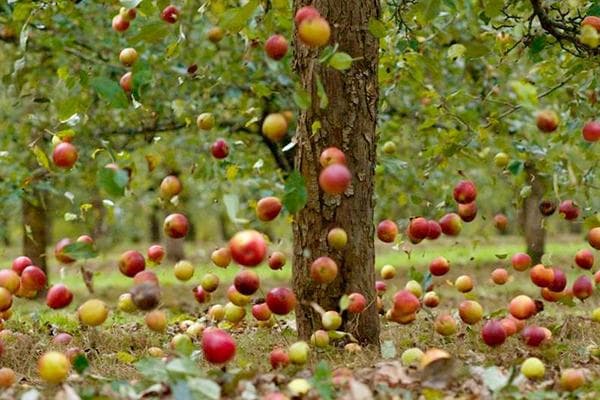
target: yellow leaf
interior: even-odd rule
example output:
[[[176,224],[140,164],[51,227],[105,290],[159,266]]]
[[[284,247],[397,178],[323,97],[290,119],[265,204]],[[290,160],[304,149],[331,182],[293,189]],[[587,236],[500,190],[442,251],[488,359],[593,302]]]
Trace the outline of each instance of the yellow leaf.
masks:
[[[227,180],[232,181],[235,179],[239,170],[239,167],[235,165],[231,165],[227,168],[226,173]]]

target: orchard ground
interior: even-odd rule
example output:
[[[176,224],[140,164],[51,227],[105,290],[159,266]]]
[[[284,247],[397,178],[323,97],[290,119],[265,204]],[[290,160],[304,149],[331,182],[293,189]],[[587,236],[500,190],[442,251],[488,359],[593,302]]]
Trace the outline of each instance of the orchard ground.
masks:
[[[380,246],[376,263],[379,270],[385,264],[394,264],[398,273],[394,279],[387,281],[387,291],[384,297],[385,309],[389,308],[390,297],[410,279],[420,278],[433,258],[442,255],[451,261],[450,273],[432,281],[442,301],[437,308],[421,310],[415,322],[405,325],[385,321],[382,316],[381,355],[369,348],[356,353],[342,351],[334,344],[324,349],[313,350],[309,364],[303,368],[290,366],[281,377],[272,376],[267,354],[276,346],[285,347],[296,340],[293,318],[279,318],[279,325],[272,328],[258,327],[250,316],[232,332],[238,345],[236,359],[227,369],[246,371],[240,375],[253,380],[288,380],[296,376],[307,376],[303,369],[313,369],[324,359],[330,369],[348,367],[358,379],[371,380],[375,374],[378,385],[370,389],[386,394],[423,393],[438,399],[444,393],[467,393],[480,396],[514,374],[514,386],[508,386],[499,396],[517,396],[516,387],[539,391],[556,386],[562,368],[587,368],[596,376],[600,371],[595,354],[600,354],[600,325],[591,319],[591,312],[599,303],[596,295],[583,303],[575,299],[575,305],[544,302],[544,309],[532,321],[551,330],[554,338],[549,343],[538,348],[527,347],[517,334],[499,348],[489,348],[480,339],[480,321],[473,329],[459,322],[458,334],[443,338],[432,329],[434,317],[441,311],[456,312],[459,302],[465,298],[478,300],[484,308],[486,316],[500,317],[507,314],[507,305],[512,297],[524,293],[539,299],[539,292],[529,280],[529,271],[517,272],[510,267],[510,256],[523,249],[519,237],[499,236],[483,240],[450,239],[396,247]],[[22,391],[29,386],[40,386],[48,394],[60,389],[41,385],[36,366],[41,354],[51,348],[64,350],[64,346],[52,344],[52,337],[64,331],[75,337],[70,345],[83,349],[90,366],[83,376],[72,375],[69,384],[99,388],[113,380],[137,381],[142,378],[134,365],[138,360],[148,357],[148,349],[154,345],[167,351],[170,338],[180,331],[179,323],[186,320],[207,322],[205,316],[209,305],[226,303],[225,292],[239,267],[232,265],[225,270],[214,266],[208,260],[209,249],[187,244],[189,257],[196,267],[194,277],[184,284],[175,279],[170,261],[151,268],[158,274],[162,290],[162,310],[168,310],[169,327],[164,335],[152,332],[145,326],[142,312],[128,314],[116,310],[117,297],[131,288],[131,279],[124,277],[117,268],[118,250],[87,262],[86,268],[94,271],[94,295],[89,294],[81,278],[78,264],[59,271],[53,265],[50,272],[50,283],[62,281],[74,291],[76,301],[66,310],[52,311],[40,301],[15,299],[13,317],[6,322],[6,328],[19,333],[6,339],[2,365],[16,370],[20,384],[13,390]],[[396,361],[404,350],[411,347],[427,348],[436,347],[447,350],[453,357],[453,380],[447,388],[448,369],[445,363],[424,384],[415,369],[401,367]],[[567,273],[570,283],[584,271],[574,266],[573,255],[585,244],[579,235],[551,238],[544,260],[547,265],[561,266]],[[102,298],[112,307],[108,322],[97,328],[81,328],[74,312],[76,305],[91,297]],[[192,291],[206,271],[218,274],[221,284],[209,303],[199,304],[195,302]],[[545,380],[529,382],[518,376],[518,365],[530,355],[544,360],[546,367]],[[262,281],[261,289],[265,294],[271,287],[287,285],[291,274],[289,264],[279,271],[273,271],[264,265],[257,268]],[[463,295],[450,285],[453,280],[464,273],[475,279],[475,290]],[[506,267],[512,278],[504,285],[494,285],[489,274],[496,267]],[[600,387],[592,380],[577,395],[594,397]],[[14,255],[10,251],[3,255],[2,263],[7,266]],[[558,398],[566,393],[553,391],[542,398]],[[14,393],[12,389],[0,397],[10,398]],[[212,369],[200,358],[201,368]]]

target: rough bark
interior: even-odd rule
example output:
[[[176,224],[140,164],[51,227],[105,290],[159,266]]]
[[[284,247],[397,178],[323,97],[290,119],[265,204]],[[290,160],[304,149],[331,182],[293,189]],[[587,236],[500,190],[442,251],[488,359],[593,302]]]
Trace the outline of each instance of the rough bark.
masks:
[[[31,259],[34,265],[38,266],[46,272],[47,270],[47,263],[46,250],[48,245],[49,221],[47,209],[47,199],[45,195],[39,191],[34,189],[30,195],[22,197],[22,222],[23,228],[22,253]]]
[[[534,263],[540,262],[545,250],[545,245],[546,231],[543,222],[544,217],[539,210],[539,205],[543,198],[545,190],[544,183],[542,179],[533,168],[529,168],[525,171],[528,175],[529,183],[531,187],[531,194],[524,200],[521,215],[521,220],[522,228],[526,243],[527,249],[527,253],[531,256]]]
[[[346,52],[355,59],[350,70],[340,71],[321,65],[318,58],[319,52],[308,48],[295,39],[295,67],[300,76],[303,88],[311,95],[312,103],[308,109],[300,112],[297,125],[295,167],[304,177],[308,193],[308,204],[295,216],[294,231],[293,288],[299,299],[296,314],[299,338],[307,339],[314,330],[321,328],[320,316],[309,304],[314,301],[327,311],[337,309],[340,297],[353,292],[360,292],[367,298],[368,308],[362,313],[344,321],[344,329],[354,335],[361,343],[379,346],[379,319],[375,303],[374,236],[373,216],[374,204],[374,168],[376,161],[376,134],[378,87],[377,71],[379,41],[368,32],[369,19],[380,17],[379,0],[294,0],[295,9],[308,4],[315,6],[328,21],[332,31],[331,43],[339,43],[339,51]],[[353,175],[352,186],[341,196],[330,196],[323,193],[318,186],[320,152],[331,145],[344,150],[348,166]],[[337,278],[330,285],[320,285],[311,280],[309,270],[313,260],[326,254],[336,260],[339,270]],[[349,238],[349,245],[341,251],[334,251],[327,246],[326,233],[335,226],[345,229]],[[321,108],[316,85],[319,78],[330,103],[327,108]],[[322,126],[316,133],[312,133],[312,126],[318,120]]]

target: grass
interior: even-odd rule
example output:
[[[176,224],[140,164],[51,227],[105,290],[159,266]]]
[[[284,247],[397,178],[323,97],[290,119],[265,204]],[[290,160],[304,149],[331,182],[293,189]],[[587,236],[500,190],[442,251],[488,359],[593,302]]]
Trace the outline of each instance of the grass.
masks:
[[[588,349],[600,345],[600,331],[589,317],[591,310],[599,304],[595,297],[575,307],[546,303],[544,312],[535,317],[533,322],[549,328],[554,336],[552,345],[536,349],[527,348],[517,337],[512,337],[500,349],[490,349],[481,342],[478,327],[462,326],[456,336],[445,338],[434,333],[432,327],[434,316],[442,310],[454,313],[459,302],[464,298],[477,299],[483,306],[487,314],[498,316],[505,312],[508,301],[517,293],[526,293],[539,298],[538,290],[529,283],[528,273],[510,270],[513,279],[504,286],[492,285],[488,274],[496,267],[509,267],[511,255],[524,249],[517,238],[507,237],[492,241],[441,241],[403,248],[378,247],[377,268],[389,263],[397,267],[398,276],[389,282],[385,300],[387,305],[392,293],[405,285],[412,268],[425,273],[428,264],[435,256],[442,255],[451,261],[451,270],[448,276],[434,279],[435,289],[443,300],[438,310],[421,312],[415,323],[405,326],[383,321],[381,340],[398,355],[407,348],[417,346],[421,348],[438,347],[448,350],[461,364],[457,371],[466,376],[471,365],[500,365],[507,369],[532,354],[543,359],[549,367],[549,377],[555,378],[561,367],[584,366],[596,374],[600,371]],[[224,292],[238,269],[234,267],[221,269],[208,264],[206,258],[192,257],[197,272],[189,283],[181,283],[175,279],[169,266],[153,267],[161,281],[163,309],[168,310],[170,324],[168,336],[148,332],[141,314],[125,314],[115,310],[103,327],[90,329],[80,327],[75,315],[76,306],[89,297],[104,299],[114,311],[118,295],[130,289],[131,280],[120,274],[115,261],[120,253],[114,252],[108,257],[90,261],[87,267],[95,271],[94,282],[96,293],[92,296],[87,292],[76,267],[67,267],[62,271],[51,270],[50,278],[53,283],[61,280],[75,292],[75,300],[67,310],[53,311],[33,300],[15,299],[13,316],[5,325],[15,333],[4,338],[6,350],[0,365],[15,369],[22,383],[38,385],[36,361],[45,350],[61,347],[51,343],[52,337],[58,332],[68,332],[75,337],[72,345],[84,350],[90,362],[92,375],[97,378],[134,380],[139,377],[132,363],[147,355],[150,346],[167,347],[168,338],[176,333],[182,320],[202,320],[208,306],[196,304],[190,291],[203,273],[212,272],[218,275],[222,283],[212,303],[225,301]],[[283,346],[295,340],[293,330],[275,327],[270,330],[256,327],[253,322],[234,329],[233,334],[238,344],[237,365],[262,371],[269,371],[266,354],[275,346]],[[548,243],[546,261],[567,270],[570,282],[583,271],[572,268],[572,258],[582,243],[570,236]],[[320,357],[334,367],[346,366],[357,370],[380,361],[376,352],[369,349],[350,355],[336,347],[318,351]],[[292,269],[288,264],[282,271],[272,271],[265,266],[257,267],[265,288],[288,283]],[[451,286],[451,281],[460,274],[470,274],[476,281],[475,289],[467,295],[461,295]],[[299,371],[290,366],[289,375]]]

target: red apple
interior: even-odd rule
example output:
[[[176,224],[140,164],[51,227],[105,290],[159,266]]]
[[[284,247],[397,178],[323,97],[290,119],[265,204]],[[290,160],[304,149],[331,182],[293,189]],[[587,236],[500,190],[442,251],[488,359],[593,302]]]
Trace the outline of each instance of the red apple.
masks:
[[[272,289],[268,292],[266,298],[266,302],[269,308],[274,314],[281,315],[285,315],[292,311],[296,305],[296,297],[293,291],[287,288],[282,287]]]
[[[466,275],[462,275],[458,277],[457,277],[455,281],[454,285],[457,290],[462,293],[466,293],[472,290],[474,285],[473,280],[470,276]]]
[[[511,263],[514,269],[518,271],[524,271],[530,267],[531,267],[532,261],[531,257],[528,254],[524,253],[517,253],[513,255],[511,259]]]
[[[211,153],[214,158],[218,159],[222,159],[226,158],[229,154],[229,146],[227,142],[223,139],[218,139],[212,144],[211,149]]]
[[[73,258],[69,256],[64,253],[64,248],[69,245],[72,244],[71,240],[67,238],[66,238],[59,240],[55,246],[54,253],[56,259],[60,262],[65,264],[69,264],[74,262],[77,261]]]
[[[143,255],[137,251],[133,250],[129,250],[121,254],[118,264],[120,272],[129,277],[133,277],[139,272],[145,270],[145,260]]]
[[[214,328],[208,328],[203,332],[201,344],[204,356],[209,363],[216,364],[224,364],[231,360],[235,356],[236,348],[236,343],[228,333],[222,330]]]
[[[476,202],[472,202],[470,203],[462,204],[458,204],[458,214],[463,221],[468,223],[474,220],[476,216],[478,211]]]
[[[324,168],[319,175],[319,185],[324,192],[331,195],[338,195],[344,193],[350,184],[352,177],[351,173],[347,167],[342,164],[333,164]]]
[[[271,319],[272,314],[266,302],[262,302],[252,306],[252,314],[256,320],[261,321],[267,321]]]
[[[334,260],[326,256],[322,256],[313,261],[310,268],[310,272],[311,278],[315,281],[319,283],[326,284],[330,283],[336,278],[338,271],[337,265]]]
[[[581,21],[581,26],[589,25],[596,29],[596,30],[600,32],[600,17],[596,16],[587,16]]]
[[[381,241],[386,243],[390,243],[394,242],[398,233],[398,228],[395,222],[391,220],[387,219],[380,222],[377,227],[377,236]]]
[[[282,368],[288,365],[290,361],[288,353],[284,349],[276,348],[271,351],[269,358],[270,363],[273,369]]]
[[[492,280],[495,284],[502,285],[506,283],[508,281],[509,275],[507,270],[503,268],[496,268],[496,269],[492,271],[491,276]]]
[[[408,232],[410,236],[420,240],[426,238],[429,233],[430,226],[428,221],[422,217],[412,218],[408,226]]]
[[[13,297],[10,291],[4,287],[0,287],[0,312],[3,312],[11,308],[13,301]]]
[[[585,124],[582,131],[584,139],[589,142],[595,142],[599,140],[600,140],[600,122],[598,121],[592,121]]]
[[[160,264],[164,258],[165,254],[165,252],[164,248],[160,245],[153,245],[148,248],[147,255],[148,259],[153,262],[157,264]]]
[[[241,293],[236,289],[235,285],[232,284],[227,290],[226,294],[229,301],[235,305],[239,307],[243,307],[250,303],[251,301],[251,297],[247,295]]]
[[[316,48],[324,46],[328,43],[331,35],[331,30],[327,20],[319,16],[303,19],[299,25],[297,30],[298,36],[301,42],[310,47],[314,47]]]
[[[537,311],[535,303],[531,298],[525,295],[519,295],[513,298],[509,304],[509,311],[512,316],[518,319],[522,320],[527,319],[536,314]]]
[[[206,291],[202,286],[198,286],[194,288],[193,287],[192,291],[197,302],[201,304],[205,303],[209,301],[211,297],[210,292]]]
[[[35,291],[40,290],[46,286],[47,280],[46,274],[39,267],[35,266],[27,266],[23,271],[21,275],[21,287],[25,290],[31,290]]]
[[[59,309],[67,307],[71,303],[73,299],[73,295],[71,291],[63,284],[56,284],[51,287],[48,291],[46,298],[46,303],[50,308],[55,309]]]
[[[11,267],[13,271],[15,271],[19,276],[21,275],[23,270],[28,266],[33,265],[33,264],[32,260],[28,257],[24,256],[19,256],[13,260]]]
[[[595,227],[588,232],[587,238],[589,243],[594,249],[599,250],[600,250],[600,227]]]
[[[467,180],[463,180],[458,182],[454,188],[453,192],[453,196],[456,202],[460,204],[466,204],[471,203],[475,200],[477,196],[477,192],[475,184],[471,181]]]
[[[364,311],[367,305],[365,297],[360,293],[351,293],[348,297],[348,301],[349,301],[347,309],[348,313],[360,313]]]
[[[539,203],[538,208],[541,214],[545,216],[549,216],[553,214],[556,210],[556,203],[550,200],[543,200]]]
[[[393,299],[393,307],[395,311],[403,315],[415,313],[420,309],[420,303],[418,298],[414,294],[407,290],[400,290],[394,294]]]
[[[530,278],[533,283],[537,286],[542,288],[550,286],[554,280],[554,270],[551,268],[547,268],[542,264],[536,264],[530,271]]]
[[[567,279],[565,273],[561,270],[557,268],[553,268],[554,277],[552,282],[549,286],[548,284],[548,289],[555,292],[562,292],[566,287],[567,283]]]
[[[18,290],[20,286],[20,278],[18,274],[14,270],[10,269],[4,269],[0,271],[0,286],[8,290],[11,294],[15,294]]]
[[[345,154],[339,149],[335,147],[330,147],[322,151],[319,159],[320,165],[324,168],[330,165],[335,164],[341,164],[345,165],[346,161]]]
[[[280,35],[273,35],[265,42],[265,53],[271,58],[275,60],[279,60],[283,58],[286,54],[288,50],[288,42],[284,36]]]
[[[448,261],[448,260],[441,256],[439,256],[434,259],[430,264],[429,269],[430,273],[434,276],[442,276],[446,274],[450,269],[450,265]]]
[[[387,286],[385,282],[383,281],[376,281],[375,283],[375,287],[377,294],[381,294],[383,293],[387,290]]]
[[[558,116],[554,111],[550,110],[543,110],[538,113],[536,117],[536,124],[539,130],[545,133],[549,133],[555,131],[559,124],[559,120]]]
[[[234,261],[243,266],[256,266],[264,260],[267,252],[267,247],[263,235],[257,231],[253,230],[245,230],[237,233],[229,240],[229,250]]]
[[[535,347],[539,346],[546,338],[546,334],[544,329],[538,326],[532,325],[524,328],[522,332],[522,337],[526,345],[530,346]]]
[[[126,31],[129,27],[131,23],[120,15],[117,15],[113,17],[112,22],[112,29],[117,32],[122,32]]]
[[[160,16],[161,19],[166,22],[172,24],[176,23],[179,19],[179,15],[180,13],[179,9],[175,6],[174,5],[170,5],[166,7],[165,7],[161,13]]]
[[[481,320],[483,316],[483,308],[478,302],[471,300],[463,300],[459,305],[459,315],[461,319],[464,323],[472,325],[475,324]]]
[[[55,165],[60,168],[66,169],[70,169],[74,165],[78,158],[78,153],[76,147],[72,144],[68,142],[61,142],[54,148],[52,156]]]
[[[282,208],[282,204],[280,199],[276,197],[271,196],[265,197],[259,200],[256,206],[256,214],[259,220],[264,221],[270,221],[276,218],[279,214]]]
[[[572,286],[572,291],[574,296],[581,300],[587,299],[589,297],[593,294],[593,285],[590,279],[586,276],[582,275],[576,279]]]
[[[257,273],[251,270],[247,269],[243,269],[235,275],[233,283],[237,291],[244,295],[248,296],[253,294],[259,289],[260,285],[260,281],[259,277]]]
[[[157,285],[159,285],[159,280],[155,272],[150,270],[144,270],[137,272],[133,277],[133,284],[136,285],[141,284],[146,282],[151,283]]]
[[[187,218],[182,214],[174,213],[167,216],[164,221],[163,226],[164,233],[168,236],[172,238],[177,239],[183,238],[187,235],[189,228],[189,223]]]
[[[481,330],[481,336],[483,340],[488,346],[495,347],[500,345],[504,343],[507,336],[506,331],[502,323],[496,320],[488,320],[484,325]]]
[[[576,265],[583,269],[584,269],[588,270],[592,268],[594,263],[594,257],[593,253],[589,250],[585,249],[581,249],[576,253],[575,257],[575,261]]]
[[[440,237],[442,233],[442,229],[440,225],[437,221],[431,220],[429,221],[428,222],[429,228],[428,230],[427,239],[432,240],[434,240]]]
[[[501,232],[505,232],[507,230],[508,224],[508,219],[506,215],[502,214],[496,214],[494,217],[494,225],[497,230]]]
[[[559,206],[559,212],[565,219],[570,221],[573,220],[577,219],[579,215],[579,208],[575,203],[573,200],[566,200],[562,202],[561,202]]]
[[[455,213],[448,213],[442,217],[439,221],[440,226],[442,231],[445,235],[452,236],[458,236],[462,229],[462,224],[460,216]]]
[[[296,24],[298,25],[304,21],[305,19],[309,19],[321,16],[317,9],[312,6],[304,6],[300,8],[299,8],[295,15],[294,19]]]
[[[269,257],[268,259],[268,263],[269,267],[273,270],[277,270],[282,269],[286,262],[286,258],[283,253],[278,251],[274,251]]]
[[[121,87],[126,93],[130,93],[132,91],[133,87],[133,81],[132,72],[130,71],[128,72],[127,72],[120,78],[119,83]]]
[[[426,292],[423,298],[423,303],[426,307],[433,308],[437,307],[440,303],[440,299],[437,293],[433,291],[429,291],[427,292]]]
[[[450,336],[456,333],[458,329],[458,326],[456,321],[450,314],[446,313],[442,313],[435,318],[434,324],[434,328],[437,333],[443,336]]]

